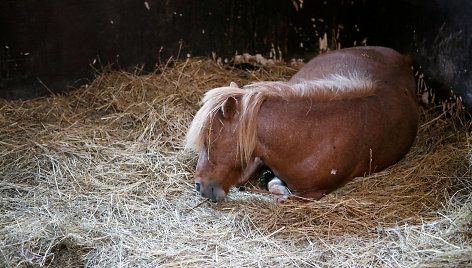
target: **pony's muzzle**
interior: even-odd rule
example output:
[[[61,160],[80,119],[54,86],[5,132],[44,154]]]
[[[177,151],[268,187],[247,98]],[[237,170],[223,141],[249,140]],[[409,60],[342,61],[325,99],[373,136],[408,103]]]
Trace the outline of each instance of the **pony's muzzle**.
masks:
[[[195,182],[195,190],[198,192],[200,192],[201,186],[200,182]]]
[[[208,198],[213,201],[219,201],[223,200],[226,196],[226,194],[222,187],[216,184],[211,182],[207,184],[203,183],[199,180],[195,180],[195,189],[196,191],[201,193],[202,196]]]

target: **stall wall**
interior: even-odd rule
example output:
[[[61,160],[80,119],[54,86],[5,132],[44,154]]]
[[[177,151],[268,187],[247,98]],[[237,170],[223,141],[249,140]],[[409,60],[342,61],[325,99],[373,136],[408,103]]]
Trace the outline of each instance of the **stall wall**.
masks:
[[[392,47],[411,56],[417,69],[424,73],[427,83],[437,89],[439,96],[447,97],[452,89],[468,107],[472,107],[472,80],[470,72],[472,61],[471,45],[472,35],[472,1],[462,0],[451,1],[445,0],[428,1],[414,0],[385,1],[363,0],[346,1],[340,0],[321,1],[279,0],[244,1],[240,0],[210,1],[110,0],[97,1],[87,0],[2,0],[0,4],[0,70],[0,98],[28,98],[76,87],[92,79],[93,70],[112,63],[115,68],[131,70],[137,65],[144,65],[145,70],[152,71],[159,62],[171,56],[215,56],[229,59],[236,53],[260,53],[267,57],[273,52],[287,60],[294,58],[308,59],[327,49],[333,49],[358,45],[379,45]]]

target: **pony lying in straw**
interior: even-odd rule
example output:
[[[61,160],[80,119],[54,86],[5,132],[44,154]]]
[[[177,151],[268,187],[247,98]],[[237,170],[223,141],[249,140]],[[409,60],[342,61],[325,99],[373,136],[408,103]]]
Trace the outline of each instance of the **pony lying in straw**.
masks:
[[[415,94],[416,85],[407,60],[394,50],[382,47],[357,47],[333,51],[317,56],[308,63],[287,82],[258,82],[239,88],[234,82],[228,87],[216,88],[207,92],[202,101],[202,106],[195,116],[186,136],[186,147],[200,152],[195,177],[195,187],[203,196],[215,201],[224,199],[232,185],[241,185],[253,178],[260,167],[269,167],[276,176],[268,185],[269,191],[284,199],[291,194],[303,198],[318,199],[356,177],[379,171],[397,162],[406,154],[415,138],[418,125],[418,107]]]

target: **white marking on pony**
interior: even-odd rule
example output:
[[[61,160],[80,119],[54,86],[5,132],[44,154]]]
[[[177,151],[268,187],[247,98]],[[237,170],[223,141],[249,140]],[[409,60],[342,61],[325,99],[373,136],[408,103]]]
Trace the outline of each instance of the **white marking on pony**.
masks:
[[[195,116],[187,132],[185,148],[197,151],[201,151],[205,140],[208,136],[214,116],[220,111],[226,100],[231,97],[238,100],[239,116],[237,131],[237,142],[238,152],[242,163],[249,163],[256,141],[256,125],[257,115],[263,101],[270,99],[310,99],[310,101],[330,101],[338,99],[355,98],[372,95],[375,90],[375,82],[366,75],[355,73],[346,74],[332,74],[320,79],[312,80],[300,81],[296,83],[279,81],[273,82],[256,82],[240,88],[231,83],[229,87],[216,88],[209,91],[205,94],[202,102],[202,106]]]
[[[284,185],[283,181],[278,178],[279,177],[274,177],[268,184],[268,186],[267,186],[270,193],[277,195],[276,197],[275,195],[275,199],[279,202],[284,201],[282,200],[287,199],[290,194],[290,192],[288,188]]]
[[[332,175],[336,175],[337,171],[338,170],[332,169],[331,172]]]

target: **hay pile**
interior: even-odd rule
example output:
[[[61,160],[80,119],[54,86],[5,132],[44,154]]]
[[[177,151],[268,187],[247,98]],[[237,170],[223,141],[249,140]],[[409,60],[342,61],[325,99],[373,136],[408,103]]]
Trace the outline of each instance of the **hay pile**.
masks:
[[[358,178],[343,188],[317,202],[276,204],[267,195],[233,190],[225,201],[218,203],[208,202],[193,191],[193,172],[196,162],[196,155],[182,151],[182,139],[203,93],[210,88],[227,85],[233,80],[242,86],[250,81],[288,79],[296,70],[286,67],[276,66],[269,69],[246,71],[220,66],[207,59],[190,59],[184,62],[170,61],[152,74],[101,71],[91,84],[69,94],[25,101],[0,101],[0,242],[0,266],[98,267],[175,266],[234,266],[465,266],[472,265],[472,229],[471,124],[458,118],[450,118],[443,113],[422,109],[419,136],[407,157],[395,166],[366,178]]]

